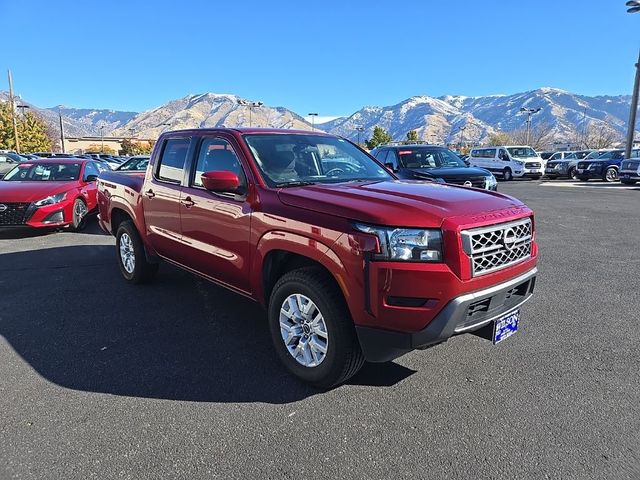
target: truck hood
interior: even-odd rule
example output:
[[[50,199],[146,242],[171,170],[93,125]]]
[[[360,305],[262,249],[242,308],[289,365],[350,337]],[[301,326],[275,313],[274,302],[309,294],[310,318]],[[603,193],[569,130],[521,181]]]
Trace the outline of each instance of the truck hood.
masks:
[[[510,215],[529,210],[520,201],[500,193],[441,184],[415,181],[384,181],[364,183],[320,184],[310,186],[285,188],[278,191],[281,203],[294,207],[372,224],[381,225],[413,227],[440,227],[445,219],[463,216],[475,221],[491,217],[490,213],[500,210],[510,210]]]
[[[15,181],[0,181],[0,203],[8,202],[17,202],[24,203],[37,201],[47,197],[73,189],[78,183],[74,181],[65,181],[61,182],[49,181],[33,181],[29,182]]]

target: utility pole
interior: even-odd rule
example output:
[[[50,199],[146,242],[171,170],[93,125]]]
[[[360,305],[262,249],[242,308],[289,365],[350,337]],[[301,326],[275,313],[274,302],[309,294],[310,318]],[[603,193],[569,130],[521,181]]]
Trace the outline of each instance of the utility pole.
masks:
[[[61,113],[61,110],[59,110],[59,116],[60,132],[60,136],[62,153],[66,153],[65,150],[66,150],[65,145],[65,138],[63,121]]]
[[[104,153],[104,134],[103,132],[105,127],[106,126],[102,125],[98,128],[100,128],[101,138],[101,153]]]
[[[631,102],[626,145],[625,154],[625,158],[630,158],[633,145],[635,130],[637,110],[638,110],[638,98],[640,94],[640,54],[639,52],[638,62],[635,64],[636,68],[636,72],[633,92]]]
[[[527,113],[527,125],[526,142],[528,146],[530,142],[530,132],[531,118],[533,114],[537,113],[542,109],[540,108],[527,108],[524,107],[520,108],[519,112]]]
[[[8,70],[9,97],[10,106],[15,143],[15,149],[17,153],[20,153],[20,148],[18,132],[17,127],[17,121],[15,111],[15,102],[13,92],[13,85],[11,72],[12,71]]]
[[[360,126],[355,128],[357,132],[357,142],[359,146],[360,144],[360,138],[361,132],[363,132],[365,130],[364,127],[363,127]]]
[[[307,115],[311,117],[312,125],[312,131],[316,130],[315,129],[315,117],[319,116],[318,115],[318,113],[310,113]]]

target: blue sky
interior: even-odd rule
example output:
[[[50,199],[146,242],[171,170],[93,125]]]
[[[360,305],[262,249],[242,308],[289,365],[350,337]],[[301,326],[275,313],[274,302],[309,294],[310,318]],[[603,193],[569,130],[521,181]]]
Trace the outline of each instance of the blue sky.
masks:
[[[9,19],[3,30],[7,38],[0,59],[0,90],[7,89],[6,69],[12,69],[16,93],[38,106],[66,106],[142,111],[190,93],[232,93],[273,106],[284,106],[302,114],[347,115],[365,105],[391,105],[413,95],[479,95],[520,92],[550,85],[583,94],[629,94],[632,88],[634,62],[640,46],[640,14],[627,15],[623,0],[512,0],[332,1],[247,1],[231,2],[205,1],[57,1],[0,0],[0,18]]]

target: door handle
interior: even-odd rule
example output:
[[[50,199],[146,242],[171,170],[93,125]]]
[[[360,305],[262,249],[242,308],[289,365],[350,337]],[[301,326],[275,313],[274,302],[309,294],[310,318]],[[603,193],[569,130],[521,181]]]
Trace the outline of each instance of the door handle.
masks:
[[[146,191],[145,194],[148,198],[153,198],[157,195],[152,191],[154,190],[150,189]]]
[[[182,198],[181,202],[186,208],[190,208],[195,205],[195,202],[190,198],[192,197],[187,197],[183,199]]]

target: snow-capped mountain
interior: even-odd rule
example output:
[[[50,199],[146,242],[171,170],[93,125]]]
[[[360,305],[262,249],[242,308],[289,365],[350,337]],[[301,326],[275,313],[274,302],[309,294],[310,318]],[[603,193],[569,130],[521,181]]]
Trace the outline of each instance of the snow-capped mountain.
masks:
[[[590,125],[607,125],[617,131],[621,136],[625,133],[630,104],[630,96],[601,96],[591,97],[573,94],[556,88],[545,87],[536,90],[510,95],[500,95],[479,97],[445,96],[437,98],[426,96],[412,97],[395,105],[386,107],[365,107],[348,117],[344,117],[319,125],[322,129],[354,139],[358,138],[356,127],[364,127],[361,138],[370,138],[375,126],[381,126],[389,131],[395,140],[402,140],[410,130],[416,130],[421,140],[443,142],[472,141],[476,142],[485,140],[489,133],[497,130],[510,131],[524,128],[527,116],[519,112],[522,107],[542,109],[532,117],[532,126],[544,123],[552,126],[554,137],[567,142],[575,135],[575,131]]]
[[[257,107],[251,107],[241,104],[243,100],[235,95],[206,93],[204,94],[190,95],[167,103],[154,109],[141,113],[122,127],[113,131],[113,135],[127,136],[132,132],[139,138],[156,138],[163,130],[208,127],[245,127],[250,125],[256,127],[295,128],[308,129],[312,128],[302,117],[283,107],[271,107],[264,105]]]
[[[100,135],[100,127],[104,125],[103,135],[108,135],[115,129],[121,127],[137,115],[137,112],[131,112],[117,111],[106,109],[85,109],[71,108],[60,105],[55,107],[47,108],[41,108],[21,99],[16,104],[23,105],[28,105],[30,111],[35,112],[43,118],[53,131],[59,132],[59,112],[61,112],[66,136],[93,136]],[[0,101],[8,101],[8,92],[0,91]]]

